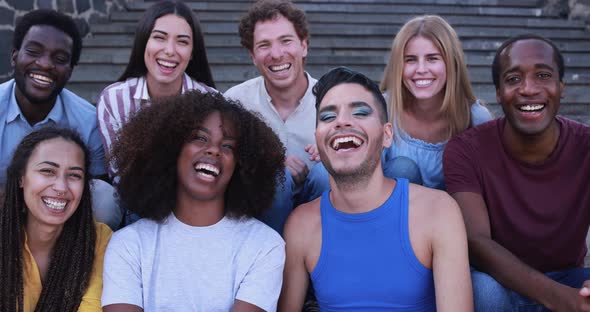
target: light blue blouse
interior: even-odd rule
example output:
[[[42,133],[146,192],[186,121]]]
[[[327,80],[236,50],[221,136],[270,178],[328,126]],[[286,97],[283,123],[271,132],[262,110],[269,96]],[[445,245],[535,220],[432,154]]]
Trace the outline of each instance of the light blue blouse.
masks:
[[[395,139],[391,147],[385,149],[382,156],[384,166],[388,161],[397,157],[404,156],[414,160],[420,169],[424,186],[444,190],[445,186],[442,164],[443,151],[447,141],[435,143],[431,143],[412,137],[403,130],[396,127],[395,134]],[[477,100],[471,107],[471,115],[472,125],[475,126],[493,119],[492,115],[488,109]]]

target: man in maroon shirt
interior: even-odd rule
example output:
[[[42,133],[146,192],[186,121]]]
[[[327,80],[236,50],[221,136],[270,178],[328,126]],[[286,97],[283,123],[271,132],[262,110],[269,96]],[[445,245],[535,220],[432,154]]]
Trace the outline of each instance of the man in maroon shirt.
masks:
[[[522,35],[508,40],[497,50],[492,66],[492,74],[496,89],[497,100],[506,116],[471,129],[454,138],[448,143],[443,160],[447,190],[461,206],[467,229],[476,311],[510,311],[518,309],[532,310],[577,311],[590,308],[590,269],[582,268],[586,248],[585,239],[590,221],[590,127],[557,115],[564,89],[564,64],[562,54],[550,40],[534,35]]]

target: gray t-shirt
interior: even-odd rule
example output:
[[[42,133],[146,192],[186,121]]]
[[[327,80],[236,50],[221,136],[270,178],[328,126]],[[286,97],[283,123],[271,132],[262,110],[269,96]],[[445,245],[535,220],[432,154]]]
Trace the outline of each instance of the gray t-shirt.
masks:
[[[225,217],[213,226],[195,227],[182,223],[172,214],[161,223],[143,219],[114,233],[106,251],[104,262],[102,306],[120,303],[132,304],[141,307],[146,311],[230,311],[236,299],[253,304],[267,311],[275,311],[282,284],[282,276],[285,259],[285,248],[283,239],[272,229],[256,219],[250,218],[233,219]]]

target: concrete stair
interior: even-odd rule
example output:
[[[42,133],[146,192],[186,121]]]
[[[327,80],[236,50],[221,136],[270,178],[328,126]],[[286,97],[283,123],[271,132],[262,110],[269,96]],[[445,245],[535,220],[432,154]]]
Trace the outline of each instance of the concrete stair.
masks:
[[[566,93],[560,113],[590,124],[590,99],[585,92],[590,85],[590,35],[583,22],[563,20],[554,15],[544,14],[535,0],[510,1],[502,0],[335,0],[303,0],[294,2],[307,13],[311,28],[310,49],[306,68],[316,79],[332,67],[345,65],[361,71],[377,81],[381,79],[394,35],[407,20],[420,14],[438,14],[445,18],[458,32],[465,50],[471,79],[477,96],[485,100],[493,111],[500,115],[499,107],[495,103],[495,91],[492,83],[490,66],[495,50],[504,40],[513,35],[523,33],[534,33],[546,36],[554,40],[563,52],[566,64]],[[128,5],[127,11],[113,13],[108,24],[91,24],[92,37],[85,39],[81,63],[75,70],[68,87],[94,103],[104,87],[114,81],[122,72],[129,57],[136,23],[145,9],[154,2],[137,0]],[[184,1],[196,12],[205,36],[207,51],[217,88],[222,91],[258,74],[246,50],[240,46],[237,31],[238,20],[252,3],[246,0],[219,0],[215,1]]]

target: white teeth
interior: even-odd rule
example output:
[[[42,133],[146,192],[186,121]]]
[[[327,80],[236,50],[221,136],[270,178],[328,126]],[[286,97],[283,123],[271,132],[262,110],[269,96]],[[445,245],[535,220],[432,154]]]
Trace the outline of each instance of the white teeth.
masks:
[[[270,69],[274,72],[284,70],[290,68],[291,64],[288,63],[286,64],[275,66],[270,66]]]
[[[44,84],[50,84],[54,81],[52,79],[46,76],[38,74],[31,73],[29,76],[35,80],[39,83]]]
[[[520,107],[519,109],[523,111],[535,111],[540,110],[545,107],[543,106],[545,105],[535,104],[528,104],[530,105],[525,105]]]
[[[177,63],[173,62],[170,62],[163,60],[158,59],[157,62],[160,66],[161,65],[165,67],[174,68],[177,66]]]
[[[343,143],[347,143],[351,142],[357,147],[361,145],[362,143],[362,141],[358,138],[353,136],[349,136],[347,137],[343,137],[335,139],[332,145],[333,149],[337,150],[339,149],[339,145]]]
[[[210,172],[213,173],[214,176],[217,176],[219,173],[219,168],[216,167],[210,164],[203,163],[199,163],[195,166],[195,170],[205,170]]]
[[[43,198],[42,200],[49,208],[57,210],[63,210],[65,207],[67,203],[67,201],[63,200],[57,200],[53,199]]]
[[[416,85],[421,86],[426,86],[432,83],[434,81],[431,79],[427,80],[417,80],[415,81]]]

